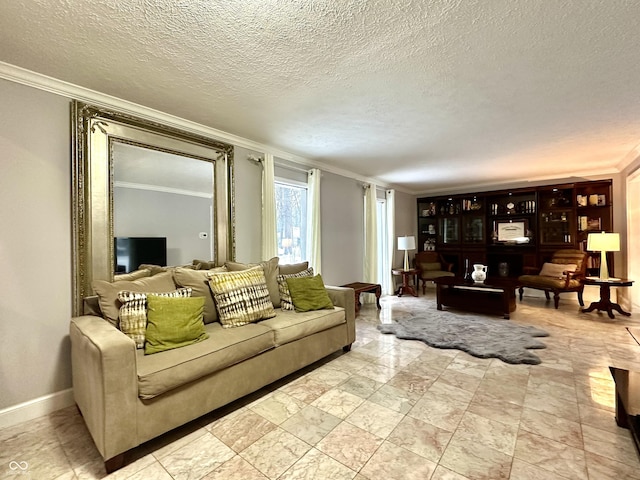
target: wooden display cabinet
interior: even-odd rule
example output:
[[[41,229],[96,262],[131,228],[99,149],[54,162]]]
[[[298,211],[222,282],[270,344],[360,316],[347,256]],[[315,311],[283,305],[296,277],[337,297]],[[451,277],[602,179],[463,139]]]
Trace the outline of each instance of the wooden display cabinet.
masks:
[[[613,228],[612,191],[612,184],[610,180],[587,182],[576,184],[575,189],[576,237],[578,248],[586,252],[588,234],[604,231],[611,232]],[[589,252],[587,271],[589,275],[599,275],[600,252]],[[613,267],[612,254],[607,254],[609,272],[613,277]]]
[[[575,219],[573,193],[573,185],[562,185],[541,189],[539,193],[540,204],[539,213],[539,241],[541,246],[552,246],[568,248],[573,247],[576,241],[575,228]]]
[[[525,267],[540,267],[557,250],[564,248],[575,248],[586,250],[587,233],[602,231],[612,232],[613,227],[612,180],[600,180],[506,190],[422,198],[418,199],[418,249],[438,251],[449,262],[454,263],[454,272],[463,276],[465,261],[489,265],[488,276],[497,276],[501,264],[507,264],[510,277],[521,275]],[[599,253],[593,251],[589,258],[588,272],[592,275],[598,274]],[[613,273],[612,258],[607,264]]]

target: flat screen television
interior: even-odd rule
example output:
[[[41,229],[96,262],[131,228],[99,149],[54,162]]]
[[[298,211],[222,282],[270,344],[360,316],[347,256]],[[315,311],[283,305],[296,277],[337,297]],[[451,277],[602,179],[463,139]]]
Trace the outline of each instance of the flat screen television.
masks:
[[[114,271],[117,273],[128,273],[136,270],[140,264],[149,264],[165,266],[167,263],[167,258],[166,237],[114,237],[114,264]]]

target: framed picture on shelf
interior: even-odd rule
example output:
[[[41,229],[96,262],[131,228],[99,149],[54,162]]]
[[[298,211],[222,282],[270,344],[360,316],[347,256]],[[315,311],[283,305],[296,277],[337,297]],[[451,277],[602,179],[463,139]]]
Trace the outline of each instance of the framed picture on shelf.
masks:
[[[497,241],[507,243],[526,243],[530,240],[526,235],[528,227],[527,220],[515,220],[511,221],[500,221],[496,222]]]
[[[601,218],[588,218],[587,223],[587,231],[600,231],[602,223]]]

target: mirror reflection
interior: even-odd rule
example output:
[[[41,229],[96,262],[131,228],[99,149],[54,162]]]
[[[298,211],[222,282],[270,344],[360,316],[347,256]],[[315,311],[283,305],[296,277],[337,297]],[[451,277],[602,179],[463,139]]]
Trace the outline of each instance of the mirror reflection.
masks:
[[[190,264],[194,258],[205,259],[214,258],[213,199],[214,170],[211,162],[115,141],[112,146],[113,178],[113,221],[115,242],[114,255],[114,273],[126,273],[136,270],[140,264],[177,265]]]
[[[93,294],[93,281],[98,280],[113,281],[115,272],[135,270],[140,263],[179,265],[191,263],[193,259],[206,259],[221,263],[234,258],[235,245],[233,219],[233,146],[202,135],[109,109],[72,101],[72,156],[73,316],[83,314],[83,298]],[[138,251],[149,253],[140,258]]]

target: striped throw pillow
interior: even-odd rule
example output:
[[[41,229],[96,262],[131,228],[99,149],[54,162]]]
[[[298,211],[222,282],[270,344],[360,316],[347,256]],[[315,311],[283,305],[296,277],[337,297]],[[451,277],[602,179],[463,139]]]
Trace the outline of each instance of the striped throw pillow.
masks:
[[[225,273],[209,272],[209,285],[214,298],[221,324],[225,328],[241,326],[263,319],[271,318],[276,315],[273,305],[270,299],[263,268],[258,266],[245,270]]]
[[[280,274],[277,279],[281,302],[281,310],[289,310],[293,311],[295,309],[289,289],[287,282],[287,279],[290,278],[313,277],[313,269],[314,268],[310,267],[298,273],[288,274]]]
[[[192,288],[181,288],[171,292],[163,293],[123,291],[118,292],[118,299],[122,304],[119,311],[119,329],[126,335],[134,340],[138,349],[144,348],[145,338],[145,333],[147,325],[147,296],[151,294],[164,297],[191,297],[192,292]]]

